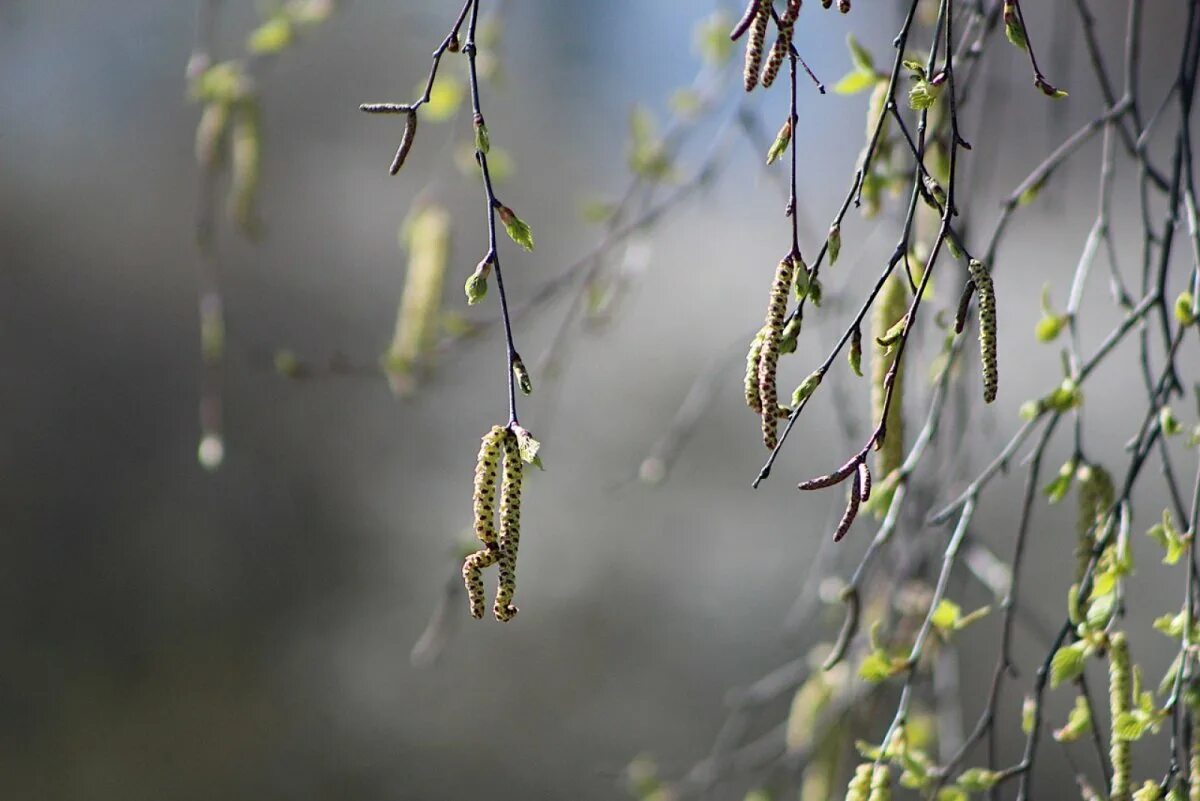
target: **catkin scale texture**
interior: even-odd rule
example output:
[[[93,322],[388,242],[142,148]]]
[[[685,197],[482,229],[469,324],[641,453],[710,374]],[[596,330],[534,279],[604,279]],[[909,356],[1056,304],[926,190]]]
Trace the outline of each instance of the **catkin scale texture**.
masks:
[[[794,262],[789,255],[779,262],[771,290],[763,333],[763,339],[758,368],[758,392],[761,408],[763,443],[770,450],[777,445],[777,424],[779,417],[779,409],[776,376],[779,354],[779,346],[787,310],[788,297],[793,281],[795,270]]]
[[[517,615],[518,609],[511,603],[515,593],[515,574],[520,532],[520,508],[523,477],[523,465],[516,435],[507,431],[504,440],[504,476],[501,489],[499,550],[499,571],[497,591],[493,611],[497,620],[507,622]]]
[[[762,63],[763,49],[770,19],[771,0],[761,0],[757,14],[751,25],[746,47],[744,77],[745,91],[752,91],[758,83],[760,67]]]
[[[903,387],[904,371],[902,363],[897,368],[892,391],[892,399],[886,415],[884,441],[876,453],[874,474],[882,481],[901,465],[904,451],[903,402]],[[896,271],[884,283],[872,309],[872,340],[882,338],[907,312],[907,288],[904,280]],[[872,350],[871,405],[873,420],[878,421],[884,416],[884,405],[886,397],[886,376],[896,359],[896,350],[887,353],[876,345]]]
[[[1109,647],[1110,675],[1110,712],[1114,725],[1119,716],[1130,711],[1132,703],[1131,693],[1132,671],[1127,641],[1124,632],[1118,632],[1112,636]],[[1116,737],[1115,732],[1111,738],[1110,753],[1112,776],[1109,799],[1113,801],[1131,801],[1132,761],[1130,742]]]
[[[998,388],[998,370],[996,328],[996,306],[993,282],[987,268],[977,260],[971,260],[969,264],[970,275],[977,288],[980,329],[980,342],[985,402],[990,403],[995,400]]]

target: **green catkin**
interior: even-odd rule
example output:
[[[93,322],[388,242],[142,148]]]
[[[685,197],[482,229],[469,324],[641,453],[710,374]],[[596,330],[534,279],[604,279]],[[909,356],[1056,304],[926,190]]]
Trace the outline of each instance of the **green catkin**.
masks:
[[[756,413],[761,413],[762,407],[758,389],[758,371],[761,358],[762,347],[766,329],[764,328],[757,333],[751,344],[747,357],[745,380],[745,397],[748,407]]]
[[[1124,632],[1117,632],[1111,638],[1109,647],[1110,697],[1110,712],[1114,730],[1116,722],[1120,716],[1130,711],[1132,702],[1131,695],[1131,666],[1127,640]],[[1130,742],[1117,737],[1115,732],[1111,735],[1110,754],[1112,776],[1109,801],[1131,801],[1131,774],[1132,764]]]
[[[857,766],[855,773],[848,785],[845,801],[867,801],[870,793],[874,768],[873,763],[864,763]]]
[[[508,431],[504,440],[504,476],[501,490],[499,548],[499,573],[497,591],[493,612],[498,621],[507,622],[517,615],[518,609],[511,603],[515,593],[515,574],[520,532],[520,509],[523,474],[523,465],[518,439],[514,433]]]
[[[904,436],[902,406],[904,369],[902,364],[897,367],[892,393],[892,399],[885,423],[885,438],[875,457],[874,475],[882,481],[901,465],[904,452]],[[884,285],[872,309],[871,341],[885,337],[887,333],[908,311],[906,282],[898,272],[893,272]],[[888,351],[877,347],[872,349],[871,407],[873,420],[877,421],[882,418],[886,391],[885,379],[896,358],[896,349]]]
[[[1189,757],[1189,788],[1188,795],[1189,801],[1200,801],[1200,739],[1194,733],[1192,740]]]
[[[867,801],[890,801],[891,797],[891,769],[889,765],[883,764],[875,766],[870,788],[870,792]]]
[[[993,283],[989,272],[982,262],[972,259],[969,263],[969,272],[978,292],[978,304],[980,327],[980,342],[985,403],[990,403],[995,400],[998,386],[997,346],[996,337],[996,307]]]
[[[758,394],[761,405],[761,413],[763,441],[766,448],[773,449],[777,443],[777,424],[779,417],[779,409],[776,376],[781,341],[787,309],[788,297],[793,281],[796,266],[789,255],[779,262],[771,290],[763,333],[763,339],[758,368]]]
[[[421,356],[425,355],[437,335],[444,279],[449,258],[450,242],[450,215],[440,206],[428,206],[415,213],[402,232],[402,243],[409,253],[408,268],[391,344],[383,359],[384,367],[394,391],[401,395],[411,393],[413,370]]]
[[[485,547],[467,557],[464,563],[462,573],[468,594],[472,617],[482,618],[485,606],[484,587],[480,574],[483,569],[495,563],[500,558],[495,525],[495,500],[497,475],[500,467],[501,447],[506,438],[506,430],[500,426],[495,426],[483,437],[475,471],[473,502],[475,535]]]
[[[1092,551],[1095,540],[1095,533],[1103,529],[1106,516],[1114,501],[1115,491],[1111,476],[1101,465],[1091,464],[1079,467],[1076,476],[1079,487],[1077,495],[1078,505],[1076,559],[1076,581],[1081,582],[1092,556]]]
[[[749,92],[753,90],[758,82],[763,53],[763,48],[770,18],[771,0],[761,0],[758,10],[750,29],[746,47],[744,77],[745,90]]]
[[[243,231],[252,232],[256,225],[257,198],[260,178],[261,146],[260,116],[257,101],[247,100],[238,103],[231,131],[231,178],[229,192],[229,214]]]
[[[195,155],[198,165],[204,169],[213,169],[221,159],[221,145],[229,126],[230,116],[230,104],[222,102],[213,102],[206,105],[197,126],[195,146]]]
[[[761,83],[764,88],[768,88],[774,83],[780,68],[792,45],[794,27],[800,8],[800,0],[788,0],[786,10],[780,18],[778,36],[768,56],[762,72]]]

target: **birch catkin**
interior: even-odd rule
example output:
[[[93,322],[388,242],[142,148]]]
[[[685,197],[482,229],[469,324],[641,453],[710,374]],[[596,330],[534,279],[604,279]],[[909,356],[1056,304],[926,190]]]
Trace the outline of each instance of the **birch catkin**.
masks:
[[[764,337],[766,329],[764,328],[757,333],[751,344],[747,357],[745,380],[745,397],[748,407],[756,413],[762,413],[762,406],[758,388],[758,373]]]
[[[787,6],[780,18],[778,36],[768,56],[762,72],[761,83],[764,88],[768,88],[774,83],[784,59],[791,50],[794,27],[800,8],[800,0],[788,0]]]
[[[507,622],[517,615],[518,609],[511,603],[515,593],[515,574],[520,532],[520,509],[523,474],[523,464],[516,435],[510,431],[504,437],[504,476],[501,489],[499,547],[499,572],[497,592],[494,605],[494,615],[498,621]]]
[[[384,358],[384,366],[395,392],[403,395],[412,391],[412,372],[418,361],[426,353],[436,337],[439,323],[444,280],[449,257],[451,229],[449,213],[439,206],[428,206],[415,212],[402,233],[402,244],[409,252],[408,268],[391,344]]]
[[[863,763],[858,765],[853,776],[848,785],[845,801],[868,801],[874,770],[873,763]]]
[[[904,436],[902,406],[904,369],[902,364],[897,367],[892,390],[892,399],[886,415],[884,439],[875,456],[875,474],[882,481],[902,464],[904,449]],[[882,338],[907,314],[907,289],[904,279],[894,271],[882,288],[872,310],[872,341]],[[887,393],[886,377],[896,358],[895,349],[880,349],[877,344],[873,351],[871,386],[872,419],[878,421],[884,418],[884,406]]]
[[[982,262],[972,259],[969,263],[969,272],[978,292],[978,303],[980,327],[980,342],[985,403],[992,403],[996,398],[998,386],[998,373],[996,331],[996,309],[993,283],[989,272]]]
[[[747,41],[745,57],[744,83],[746,92],[752,91],[758,83],[760,69],[762,64],[763,48],[770,18],[771,0],[760,0],[757,13],[751,25]]]
[[[501,446],[506,438],[506,428],[495,426],[483,437],[475,471],[473,503],[475,533],[484,548],[466,557],[462,572],[470,603],[470,610],[473,617],[482,618],[485,607],[485,594],[481,574],[483,569],[495,563],[500,555],[495,526],[495,505],[496,481],[501,459]]]
[[[779,262],[771,290],[763,333],[763,338],[758,369],[758,391],[761,408],[763,443],[770,450],[777,445],[777,424],[780,411],[776,381],[776,373],[787,308],[788,298],[796,268],[790,255]]]
[[[1116,729],[1116,721],[1131,709],[1131,666],[1127,640],[1124,632],[1118,632],[1112,636],[1109,647],[1110,673],[1110,710],[1113,727],[1110,746],[1112,776],[1109,801],[1131,801],[1131,749],[1129,741],[1118,736]]]

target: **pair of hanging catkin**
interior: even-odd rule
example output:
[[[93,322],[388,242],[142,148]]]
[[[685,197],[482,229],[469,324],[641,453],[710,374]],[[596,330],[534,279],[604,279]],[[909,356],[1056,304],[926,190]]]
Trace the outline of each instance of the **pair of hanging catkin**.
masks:
[[[523,464],[517,435],[509,428],[495,425],[483,438],[475,471],[473,504],[475,534],[485,547],[465,558],[462,573],[469,599],[471,616],[478,619],[484,616],[486,597],[481,574],[483,569],[498,563],[499,573],[493,612],[498,621],[507,622],[517,615],[518,608],[511,603],[515,593],[515,573],[520,531],[520,506],[523,475]],[[496,483],[502,468],[503,476],[500,491],[499,516],[500,523],[498,533],[496,526]]]

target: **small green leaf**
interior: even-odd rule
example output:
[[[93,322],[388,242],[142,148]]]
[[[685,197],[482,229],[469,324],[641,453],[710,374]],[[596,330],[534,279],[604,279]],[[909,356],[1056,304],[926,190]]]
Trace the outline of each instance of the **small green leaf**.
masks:
[[[989,770],[982,768],[971,768],[960,774],[956,782],[959,787],[968,792],[979,792],[988,790],[995,786],[1004,775],[998,771]]]
[[[942,599],[931,615],[931,622],[934,627],[944,632],[956,630],[962,615],[961,608],[955,603],[947,599]]]
[[[1028,49],[1027,37],[1014,3],[1010,0],[1006,0],[1003,7],[1003,15],[1006,36],[1013,45],[1023,50]]]
[[[1046,343],[1051,342],[1057,338],[1069,320],[1066,315],[1051,315],[1042,317],[1038,322],[1035,329],[1035,335],[1039,342]]]
[[[1033,731],[1037,710],[1037,702],[1033,695],[1026,695],[1023,701],[1022,708],[1021,731],[1027,735]]]
[[[523,460],[528,463],[535,464],[540,467],[540,458],[538,453],[541,446],[540,442],[533,437],[527,430],[518,425],[513,425],[512,430],[517,438],[519,451]]]
[[[1176,299],[1174,306],[1174,313],[1177,320],[1181,325],[1186,326],[1191,325],[1197,321],[1196,305],[1192,293],[1188,291],[1185,291],[1180,293]]]
[[[904,666],[901,661],[900,665],[885,652],[881,650],[874,650],[865,657],[859,667],[858,674],[863,680],[873,684],[882,682],[897,674]]]
[[[1083,735],[1090,731],[1092,723],[1090,711],[1087,701],[1083,696],[1077,696],[1072,709],[1064,726],[1054,731],[1053,736],[1058,742],[1067,743],[1076,741]]]
[[[1169,406],[1164,406],[1160,409],[1159,416],[1159,423],[1163,434],[1167,436],[1175,436],[1182,432],[1182,425],[1178,420]]]
[[[809,398],[815,390],[820,384],[823,376],[819,371],[815,371],[808,376],[804,380],[795,390],[792,396],[792,403],[793,407],[798,406]]]
[[[912,109],[919,111],[929,110],[940,96],[941,87],[933,84],[925,79],[918,79],[909,92],[909,104]]]
[[[1075,474],[1076,462],[1072,459],[1062,465],[1057,476],[1048,484],[1043,489],[1050,503],[1057,503],[1063,499],[1069,490]]]
[[[534,240],[530,227],[522,220],[507,206],[500,204],[495,208],[510,238],[517,244],[528,251],[532,251],[534,247]]]
[[[1081,640],[1073,644],[1060,647],[1052,659],[1050,680],[1052,688],[1056,688],[1061,684],[1073,681],[1083,673],[1090,647],[1086,641]]]
[[[841,243],[841,236],[840,225],[835,222],[830,228],[827,237],[827,247],[830,266],[833,266],[836,262],[840,253]]]
[[[847,35],[847,44],[853,64],[861,72],[874,74],[875,69],[872,55],[859,43],[852,33]]]
[[[770,148],[767,155],[766,164],[771,165],[781,157],[787,150],[792,137],[792,128],[791,121],[788,119],[780,129],[776,138]]]
[[[874,73],[867,73],[859,71],[851,71],[844,76],[834,85],[834,92],[841,95],[850,95],[865,91],[875,86],[879,79]]]

